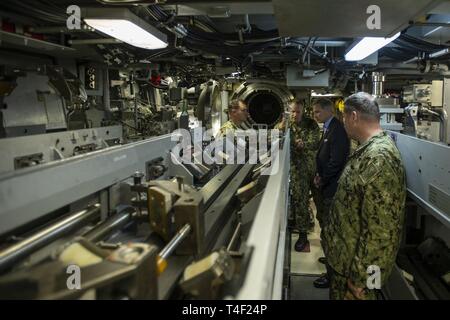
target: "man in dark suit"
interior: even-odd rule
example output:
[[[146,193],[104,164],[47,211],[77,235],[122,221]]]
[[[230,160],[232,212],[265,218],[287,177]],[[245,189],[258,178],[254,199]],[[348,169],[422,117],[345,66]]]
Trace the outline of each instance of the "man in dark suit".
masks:
[[[350,142],[343,125],[338,119],[333,116],[333,102],[328,99],[320,99],[313,103],[313,111],[316,121],[323,124],[323,134],[316,157],[317,172],[314,181],[316,187],[314,200],[317,208],[317,217],[322,231],[328,222],[330,208],[334,195],[336,192],[339,178],[345,166],[350,150]],[[329,282],[327,274],[314,281],[314,285],[319,288],[329,288]],[[326,258],[320,258],[319,261],[326,264]]]

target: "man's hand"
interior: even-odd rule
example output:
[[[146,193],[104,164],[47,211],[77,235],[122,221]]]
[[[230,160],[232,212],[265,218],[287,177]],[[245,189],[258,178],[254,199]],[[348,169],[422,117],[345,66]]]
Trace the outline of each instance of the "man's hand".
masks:
[[[313,182],[316,188],[318,189],[320,188],[322,183],[321,180],[321,178],[317,173],[314,179],[314,182]]]
[[[297,139],[295,142],[296,147],[299,149],[303,149],[304,145],[304,143],[301,139]]]
[[[364,288],[360,288],[355,286],[349,278],[347,281],[347,284],[350,291],[354,296],[356,298],[360,300],[362,300],[366,297],[365,296]]]

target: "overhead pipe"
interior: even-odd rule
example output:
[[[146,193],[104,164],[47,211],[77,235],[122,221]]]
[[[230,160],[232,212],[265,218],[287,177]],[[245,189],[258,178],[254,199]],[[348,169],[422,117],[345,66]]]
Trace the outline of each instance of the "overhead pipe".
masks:
[[[446,49],[440,50],[439,51],[429,54],[429,56],[427,57],[432,58],[436,58],[449,54],[450,50],[449,48],[444,48]]]
[[[101,44],[114,44],[123,43],[123,42],[117,39],[113,38],[101,38],[97,39],[81,39],[69,40],[68,43],[72,45],[89,45],[94,44],[92,45]]]
[[[249,19],[249,15],[247,13],[245,16],[245,21],[246,25],[245,29],[243,29],[241,30],[245,33],[251,33],[252,28],[251,27]]]

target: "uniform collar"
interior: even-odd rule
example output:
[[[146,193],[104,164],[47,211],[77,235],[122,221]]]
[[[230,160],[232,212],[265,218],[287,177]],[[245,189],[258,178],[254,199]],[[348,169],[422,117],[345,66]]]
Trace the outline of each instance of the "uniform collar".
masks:
[[[241,127],[239,126],[231,119],[229,120],[232,125],[237,128]]]
[[[378,134],[373,136],[357,148],[352,155],[353,156],[362,153],[363,149],[364,150],[371,144],[375,141],[382,137],[386,136],[386,132],[384,131],[383,131]]]
[[[303,123],[309,120],[307,120],[308,118],[308,116],[303,115],[300,121],[298,122],[297,122],[291,118],[290,120],[292,124],[294,124],[298,126],[299,126]]]

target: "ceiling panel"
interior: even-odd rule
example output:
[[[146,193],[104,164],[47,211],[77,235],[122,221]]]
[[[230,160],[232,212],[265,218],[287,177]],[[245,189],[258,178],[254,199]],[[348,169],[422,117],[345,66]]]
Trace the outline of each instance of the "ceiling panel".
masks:
[[[273,0],[274,9],[280,34],[280,36],[300,36],[323,37],[356,37],[371,36],[386,37],[394,34],[402,30],[407,26],[409,21],[413,20],[427,13],[438,5],[443,2],[439,0],[379,0],[375,1],[371,0]],[[369,30],[366,23],[370,15],[367,12],[367,8],[375,3],[381,8],[381,29]]]

